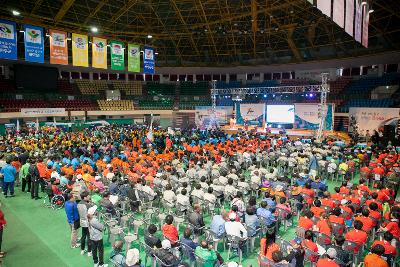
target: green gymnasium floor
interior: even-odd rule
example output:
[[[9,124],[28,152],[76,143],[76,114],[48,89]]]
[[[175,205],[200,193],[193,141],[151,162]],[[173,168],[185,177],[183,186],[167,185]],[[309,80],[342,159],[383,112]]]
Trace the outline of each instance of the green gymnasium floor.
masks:
[[[80,248],[70,250],[69,241],[70,234],[64,210],[53,210],[44,206],[43,199],[35,201],[30,199],[30,195],[26,193],[21,193],[20,188],[16,188],[16,197],[6,199],[0,195],[0,199],[7,223],[3,235],[3,251],[7,251],[7,255],[0,264],[0,266],[9,267],[20,267],[24,266],[35,267],[86,267],[93,266],[93,259],[88,257],[80,255]],[[249,255],[244,253],[242,265],[245,267],[250,266],[258,266],[257,260],[258,244],[256,244],[256,248],[254,252]],[[278,234],[288,240],[293,239],[295,227],[291,227],[285,232],[282,225]],[[111,245],[107,243],[105,237],[105,258],[107,263],[111,250]],[[333,188],[339,184],[335,182],[329,182],[329,190],[333,192]],[[222,256],[226,261],[227,252],[222,252]],[[209,225],[210,218],[206,218],[206,225]],[[138,243],[136,241],[133,246],[138,247]],[[230,258],[238,262],[238,258]],[[181,226],[181,233],[183,229]]]

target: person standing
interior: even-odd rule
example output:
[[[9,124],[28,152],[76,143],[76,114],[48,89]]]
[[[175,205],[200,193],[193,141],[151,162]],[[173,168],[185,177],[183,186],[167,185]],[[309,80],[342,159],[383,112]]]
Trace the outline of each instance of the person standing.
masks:
[[[6,253],[2,251],[2,244],[3,234],[3,230],[5,226],[7,223],[4,217],[4,214],[0,208],[0,259],[4,257]]]
[[[81,255],[84,255],[86,251],[85,250],[85,243],[87,243],[87,252],[88,257],[92,257],[91,244],[89,234],[89,232],[87,214],[89,206],[89,194],[86,190],[80,194],[81,200],[77,206],[78,211],[80,220],[80,226],[82,227],[81,244]]]
[[[28,192],[32,191],[31,190],[30,176],[28,175],[29,171],[30,164],[27,160],[22,166],[19,173],[19,178],[22,184],[22,192],[25,192],[26,186],[28,186],[27,191]]]
[[[28,170],[28,174],[31,184],[31,198],[36,200],[40,198],[38,194],[40,179],[39,171],[36,165],[36,160],[34,159],[32,159]]]
[[[14,197],[14,185],[15,177],[17,172],[15,167],[10,164],[11,162],[8,158],[6,161],[6,165],[0,169],[0,174],[3,178],[3,191],[6,198],[8,197],[8,191],[10,191],[10,197]]]
[[[77,208],[77,204],[72,194],[68,194],[68,199],[65,203],[65,211],[67,216],[67,220],[70,227],[71,232],[71,236],[70,241],[71,248],[76,248],[80,246],[77,243],[77,231],[79,223],[79,213]]]
[[[107,267],[108,265],[109,264],[104,264],[104,253],[103,236],[103,232],[105,228],[103,224],[100,223],[94,215],[96,212],[97,207],[95,206],[94,206],[88,209],[88,216],[87,214],[89,228],[90,238],[92,246],[91,245],[94,264],[95,267]]]

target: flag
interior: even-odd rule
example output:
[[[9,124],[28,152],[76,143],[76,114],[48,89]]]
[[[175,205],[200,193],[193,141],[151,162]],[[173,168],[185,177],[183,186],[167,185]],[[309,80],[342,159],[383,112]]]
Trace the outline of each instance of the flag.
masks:
[[[19,119],[17,119],[16,126],[16,131],[19,132],[20,130],[20,126]]]
[[[50,36],[50,63],[53,64],[68,65],[68,54],[67,37],[67,33],[62,31],[54,30],[49,30]]]
[[[124,49],[125,51],[124,44],[121,42],[116,41],[112,41],[110,42],[111,60],[111,69],[114,70],[123,70],[125,69],[124,58]]]
[[[128,71],[133,72],[140,72],[140,46],[138,45],[132,44],[128,44]]]
[[[76,66],[88,67],[88,37],[85,35],[77,34],[73,33],[72,36],[72,49],[73,65]]]
[[[30,25],[24,25],[24,29],[25,35],[24,33],[25,49],[25,60],[27,61],[40,63],[44,63],[44,45],[43,32],[43,28]]]
[[[144,53],[143,58],[144,56],[143,65],[143,72],[146,74],[154,74],[155,72],[155,66],[154,53],[154,49],[150,47],[145,47],[144,49]]]
[[[152,127],[153,123],[153,119],[154,119],[153,115],[151,115],[151,120],[149,130],[147,134],[147,139],[151,142],[153,142],[154,138],[153,137]]]
[[[17,59],[17,39],[16,28],[16,24],[17,23],[4,20],[0,20],[0,58],[15,60]]]
[[[107,40],[101,38],[93,37],[92,44],[92,67],[97,68],[107,69]]]
[[[37,117],[36,119],[36,130],[38,133],[39,129],[39,121]]]

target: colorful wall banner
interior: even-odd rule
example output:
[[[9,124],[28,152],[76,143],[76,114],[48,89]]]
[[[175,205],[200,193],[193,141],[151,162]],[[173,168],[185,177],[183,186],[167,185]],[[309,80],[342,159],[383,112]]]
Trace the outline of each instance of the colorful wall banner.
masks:
[[[355,40],[361,43],[362,27],[362,11],[361,0],[356,0],[355,11],[355,21],[354,32],[354,36]]]
[[[22,108],[21,111],[21,115],[24,116],[31,116],[44,115],[48,116],[61,115],[65,115],[65,108]]]
[[[334,0],[333,3],[333,15],[332,17],[334,22],[340,26],[342,28],[344,28],[344,18],[345,20],[344,11],[345,11],[344,8],[345,5],[344,0]]]
[[[74,66],[77,66],[88,67],[88,37],[85,35],[78,34],[72,33],[72,55],[73,59],[72,61]]]
[[[196,106],[195,109],[195,124],[200,128],[206,128],[212,124],[212,120],[214,115],[212,106]],[[233,111],[233,107],[223,106],[219,107],[216,107],[215,112],[216,110],[216,118],[219,125],[227,124],[228,123],[228,119],[232,116]]]
[[[43,28],[30,25],[24,25],[25,39],[24,37],[25,45],[25,60],[27,61],[40,63],[44,63],[44,47]]]
[[[125,69],[124,58],[124,44],[121,42],[116,41],[112,41],[110,42],[111,60],[111,69],[114,70],[123,70]]]
[[[17,59],[17,39],[16,24],[17,23],[4,20],[0,20],[0,58],[15,60]]]
[[[317,8],[324,14],[329,17],[331,17],[331,0],[317,0]]]
[[[370,135],[373,136],[373,131],[382,128],[386,125],[393,125],[397,127],[398,120],[400,119],[400,108],[352,108],[352,106],[349,110],[349,118],[354,117],[356,121],[358,132],[361,136],[365,136],[367,130],[369,130]]]
[[[368,40],[369,22],[369,8],[367,8],[367,5],[364,5],[363,8],[363,12],[362,29],[362,45],[367,48],[368,48]]]
[[[319,104],[295,104],[295,120],[293,128],[300,129],[304,129],[317,130],[319,127],[319,119],[318,115],[319,111]],[[334,109],[333,104],[327,104],[327,112],[325,120],[325,130],[333,130],[334,113]]]
[[[351,36],[353,36],[354,24],[354,0],[346,0],[346,12],[345,27],[345,31]]]
[[[262,125],[265,120],[265,104],[243,104],[237,103],[236,106],[236,124],[239,125],[255,125],[262,126]]]
[[[143,68],[143,72],[146,74],[154,74],[155,72],[155,66],[154,53],[154,49],[149,47],[144,47],[144,53],[143,58],[144,56],[143,64],[144,64]]]
[[[50,39],[50,63],[53,64],[68,65],[68,54],[67,37],[67,33],[62,31],[54,30],[49,29]]]
[[[92,67],[97,68],[107,69],[107,40],[102,38],[93,37],[92,44]]]
[[[140,72],[140,46],[135,44],[128,44],[128,71],[133,72]]]

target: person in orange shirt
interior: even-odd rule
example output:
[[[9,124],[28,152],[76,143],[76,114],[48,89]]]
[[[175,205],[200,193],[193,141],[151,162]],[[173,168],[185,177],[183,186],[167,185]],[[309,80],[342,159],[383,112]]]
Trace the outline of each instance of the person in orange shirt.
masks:
[[[368,208],[364,207],[362,211],[362,216],[357,217],[356,216],[355,221],[360,221],[363,223],[363,227],[362,229],[363,231],[368,233],[369,232],[373,229],[374,225],[373,219],[369,218],[370,214]]]
[[[343,194],[347,195],[350,194],[350,190],[347,186],[347,182],[343,182],[341,187],[340,188],[340,193]]]
[[[385,248],[381,245],[378,244],[371,249],[371,254],[368,254],[364,259],[364,266],[367,267],[389,267],[388,263],[381,257],[384,253],[385,252]]]
[[[314,227],[315,230],[329,237],[324,242],[325,245],[331,244],[331,239],[330,237],[332,232],[332,228],[331,224],[329,220],[329,217],[327,213],[323,213],[321,216],[321,218]]]
[[[298,227],[302,228],[306,230],[308,230],[312,229],[314,222],[310,219],[312,219],[314,215],[313,212],[309,211],[308,211],[304,214],[306,215],[299,218]]]
[[[302,245],[303,247],[308,249],[316,254],[318,253],[318,248],[316,244],[316,243],[313,242],[313,239],[314,235],[312,231],[308,230],[305,233],[305,238],[302,242]],[[318,259],[318,255],[310,255],[308,259],[312,262],[316,262]]]
[[[321,203],[321,206],[325,206],[330,208],[332,209],[336,207],[336,205],[330,198],[330,193],[327,191],[325,191],[324,194],[324,198],[320,199]]]
[[[309,209],[313,212],[313,213],[315,217],[319,218],[320,216],[324,211],[323,207],[322,209],[321,206],[321,201],[317,199],[318,200],[314,200],[313,203],[314,206]]]
[[[377,245],[382,245],[385,249],[384,255],[389,255],[396,256],[397,252],[395,247],[391,245],[391,242],[393,238],[393,236],[390,232],[386,232],[385,231],[382,242],[381,240],[375,240],[371,246],[371,248],[372,248]]]
[[[369,207],[370,217],[371,218],[372,218],[374,228],[377,224],[381,219],[381,214],[378,210],[378,206],[377,203],[373,202],[371,203],[370,203],[368,207]]]
[[[354,248],[354,253],[357,253],[362,246],[366,243],[367,239],[367,233],[361,230],[363,227],[363,226],[362,222],[358,220],[354,222],[354,229],[346,233],[345,238],[348,241],[350,241],[355,243],[359,246]]]
[[[340,267],[340,265],[335,262],[335,259],[337,255],[337,251],[333,248],[329,248],[326,252],[327,258],[320,258],[317,262],[316,267]]]
[[[344,198],[343,194],[340,193],[340,189],[339,187],[335,187],[335,189],[334,189],[336,193],[331,195],[331,199],[339,202]]]
[[[332,212],[332,213],[329,217],[330,222],[333,223],[340,224],[344,225],[345,221],[344,223],[344,219],[345,218],[341,217],[341,209],[339,207],[335,208]]]
[[[177,228],[173,225],[173,216],[171,215],[167,215],[165,219],[165,223],[162,227],[162,231],[164,236],[169,240],[170,240],[171,244],[173,247],[178,245],[177,240],[178,242],[178,232]]]
[[[275,232],[271,233],[270,233],[267,231],[265,238],[262,238],[260,242],[260,253],[259,253],[261,257],[265,257],[270,260],[272,260],[272,256],[273,252],[281,250],[280,249],[280,248],[275,242],[275,236],[276,238]]]

